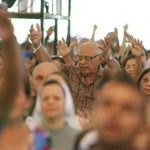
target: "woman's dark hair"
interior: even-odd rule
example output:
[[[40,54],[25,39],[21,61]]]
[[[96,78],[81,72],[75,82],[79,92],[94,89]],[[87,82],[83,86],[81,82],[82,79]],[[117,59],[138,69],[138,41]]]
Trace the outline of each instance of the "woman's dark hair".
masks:
[[[142,73],[138,79],[137,84],[137,85],[140,89],[140,84],[143,78],[146,74],[150,72],[150,68],[146,69],[142,72]]]
[[[71,85],[67,76],[62,72],[56,72],[49,74],[47,77],[47,78],[52,75],[58,75],[62,77],[65,81],[71,92],[72,90]]]
[[[44,82],[42,86],[42,87],[46,87],[46,86],[55,84],[56,85],[60,86],[64,94],[64,96],[66,96],[64,88],[62,86],[58,81],[54,80],[51,80]],[[42,91],[43,91],[43,90],[42,89]]]
[[[123,62],[122,66],[123,64],[123,67],[125,67],[127,62],[129,61],[127,60],[134,59],[135,59],[135,56],[134,55],[131,55],[127,56]]]

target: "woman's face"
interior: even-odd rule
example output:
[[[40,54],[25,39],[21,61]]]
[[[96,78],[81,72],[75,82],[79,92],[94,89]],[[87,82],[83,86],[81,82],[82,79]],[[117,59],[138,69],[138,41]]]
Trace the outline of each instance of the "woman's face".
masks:
[[[41,109],[43,114],[46,119],[55,119],[60,118],[64,116],[65,108],[65,98],[64,93],[62,89],[59,85],[55,84],[51,84],[53,85],[49,85],[45,86],[41,94]]]
[[[136,76],[136,71],[135,73],[136,69],[136,61],[133,57],[133,59],[129,59],[126,64],[125,66],[125,70],[127,73],[128,74],[133,78],[137,77]]]
[[[141,89],[142,92],[146,95],[150,96],[150,72],[146,73],[148,74],[145,74],[141,81],[140,85]]]

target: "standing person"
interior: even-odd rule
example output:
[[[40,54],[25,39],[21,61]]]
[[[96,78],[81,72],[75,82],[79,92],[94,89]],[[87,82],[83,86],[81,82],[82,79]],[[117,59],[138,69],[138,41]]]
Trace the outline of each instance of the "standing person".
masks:
[[[122,72],[118,71],[115,73],[108,73],[104,75],[101,81],[100,79],[97,89],[97,96],[96,94],[97,101],[95,119],[95,126],[96,124],[95,130],[86,133],[80,140],[76,146],[79,150],[99,150],[97,149],[104,150],[130,150],[134,149],[133,142],[138,133],[141,129],[145,121],[144,118],[144,111],[145,107],[144,104],[144,100],[145,100],[137,87],[129,76]]]
[[[137,82],[137,84],[143,94],[144,94],[145,98],[146,98],[144,102],[145,102],[145,116],[146,122],[147,124],[145,126],[139,133],[135,139],[134,144],[135,146],[133,147],[140,149],[147,149],[147,144],[150,148],[150,138],[149,134],[150,124],[150,68],[149,68],[145,70],[144,70],[140,76]]]
[[[131,45],[129,45],[130,49],[131,49],[132,55],[130,55],[124,60],[123,65],[126,72],[128,74],[132,77],[134,81],[137,81],[139,77],[139,76],[142,72],[143,68],[142,57],[144,53],[143,47],[142,45],[142,41],[136,40],[135,39],[135,43]]]
[[[75,114],[74,110],[73,103],[69,89],[65,83],[63,82],[59,82],[56,80],[49,80],[43,84],[39,93],[39,95],[35,112],[33,117],[35,118],[36,124],[37,126],[42,128],[43,129],[48,132],[52,139],[52,148],[58,150],[70,150],[73,148],[74,140],[78,133],[78,131],[72,128],[70,124],[70,119],[74,118]]]
[[[62,71],[67,75],[69,80],[70,80],[72,89],[73,89],[73,97],[75,105],[75,108],[80,110],[83,111],[88,110],[92,110],[95,104],[94,89],[94,83],[96,79],[103,72],[100,68],[101,63],[105,60],[105,61],[109,67],[115,69],[115,68],[119,69],[119,66],[114,59],[113,59],[108,50],[109,48],[109,44],[110,40],[108,37],[104,40],[99,41],[100,46],[96,43],[92,42],[88,42],[83,44],[79,47],[77,56],[78,64],[77,66],[73,65],[72,62],[70,55],[70,49],[63,38],[62,41],[59,41],[57,47],[59,49],[60,55],[62,55],[65,62],[69,62],[66,64],[61,64]],[[37,25],[37,30],[33,29],[33,24],[30,29],[30,34],[31,32],[30,38],[32,42],[34,48],[36,52],[35,53],[36,57],[38,58],[39,62],[46,61],[50,61],[49,57],[43,48],[41,44],[41,38],[42,32],[38,24]]]

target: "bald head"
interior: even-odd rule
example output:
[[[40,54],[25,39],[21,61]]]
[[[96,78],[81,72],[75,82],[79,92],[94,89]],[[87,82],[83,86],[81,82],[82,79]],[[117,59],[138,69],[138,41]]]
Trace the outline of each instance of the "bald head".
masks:
[[[41,71],[45,71],[46,70],[51,73],[56,72],[58,71],[58,67],[57,69],[56,65],[52,64],[54,63],[48,62],[45,62],[41,63],[35,67],[35,69],[33,71],[32,77],[33,76],[38,72]]]
[[[100,49],[98,44],[94,42],[88,42],[84,43],[80,46],[78,51],[78,55],[86,56],[90,56],[93,57],[94,56],[102,53],[102,50]]]
[[[41,63],[35,67],[34,71],[33,69],[32,78],[32,83],[35,90],[38,91],[38,89],[39,89],[41,85],[44,81],[47,76],[48,75],[54,72],[58,72],[58,69],[53,63],[49,62],[45,62]]]

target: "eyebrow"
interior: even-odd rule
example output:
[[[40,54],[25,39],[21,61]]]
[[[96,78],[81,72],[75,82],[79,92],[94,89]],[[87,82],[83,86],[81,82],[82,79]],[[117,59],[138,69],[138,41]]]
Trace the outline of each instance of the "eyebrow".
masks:
[[[44,77],[41,75],[38,75],[34,78],[40,77]]]

